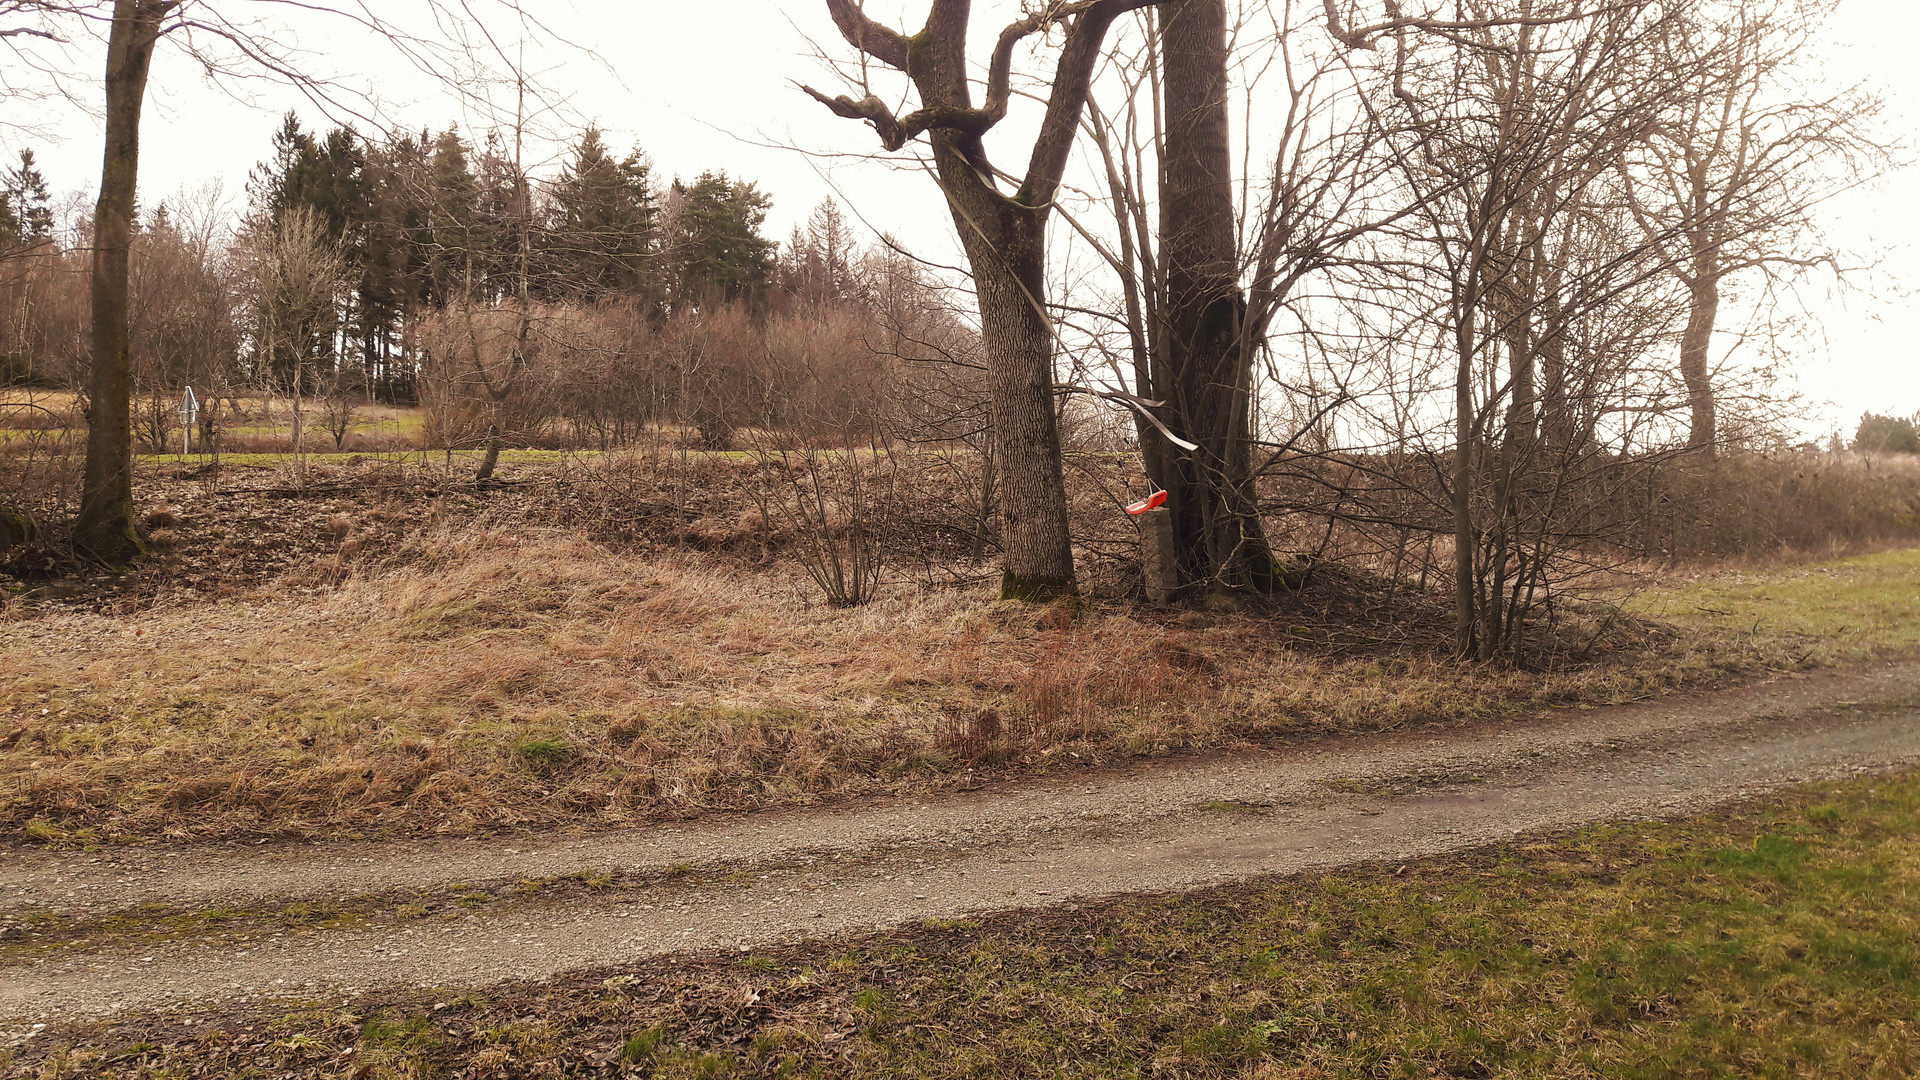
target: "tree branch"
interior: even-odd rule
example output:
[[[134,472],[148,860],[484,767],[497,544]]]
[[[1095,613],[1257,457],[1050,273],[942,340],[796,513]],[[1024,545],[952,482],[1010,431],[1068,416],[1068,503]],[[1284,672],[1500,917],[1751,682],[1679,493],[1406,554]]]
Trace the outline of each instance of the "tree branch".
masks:
[[[1517,16],[1456,20],[1403,16],[1398,0],[1387,0],[1385,7],[1386,19],[1377,23],[1348,29],[1338,10],[1336,0],[1324,0],[1329,35],[1354,50],[1373,50],[1380,36],[1410,29],[1436,33],[1449,37],[1462,32],[1499,28],[1534,28],[1554,26],[1631,9],[1639,5],[1640,0],[1626,0],[1613,6],[1549,16]]]
[[[862,9],[864,5],[854,0],[827,0],[828,9],[837,27],[846,41],[859,51],[903,72],[908,68],[908,41],[905,36],[867,17]]]
[[[1056,70],[1042,127],[1032,153],[1019,199],[1030,206],[1049,205],[1057,191],[1078,129],[1083,108],[1089,94],[1093,69],[1100,59],[1107,29],[1121,15],[1153,4],[1157,0],[1092,0],[1088,2],[1049,5],[1047,11],[1056,19],[1066,12],[1075,16]]]
[[[983,107],[929,106],[897,118],[889,107],[872,93],[857,101],[846,95],[829,96],[803,83],[801,89],[841,117],[865,120],[874,126],[886,151],[897,151],[924,132],[934,128],[957,130],[978,136],[983,134],[1007,116],[1010,94],[1012,54],[1020,41],[1094,5],[1098,0],[1050,3],[1041,11],[1007,26],[1000,34],[991,58],[986,98]],[[842,20],[841,12],[864,19],[857,9],[848,8],[847,0],[828,0],[844,35],[852,24]],[[847,40],[871,55],[890,63],[885,57],[862,46],[852,35]]]

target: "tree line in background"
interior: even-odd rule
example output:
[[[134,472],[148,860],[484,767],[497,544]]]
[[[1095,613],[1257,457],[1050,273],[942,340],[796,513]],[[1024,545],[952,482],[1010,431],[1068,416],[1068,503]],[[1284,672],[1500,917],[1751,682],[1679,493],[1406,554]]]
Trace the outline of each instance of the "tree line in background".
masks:
[[[1883,416],[1869,412],[1862,417],[1852,441],[1853,448],[1866,453],[1920,455],[1920,415],[1909,417]]]
[[[150,450],[176,444],[177,404],[186,386],[206,400],[202,437],[217,440],[223,411],[247,410],[240,398],[277,394],[296,406],[296,421],[337,449],[344,445],[360,402],[424,405],[430,445],[452,449],[540,439],[603,449],[632,442],[652,425],[686,425],[706,448],[727,448],[741,426],[869,425],[889,395],[877,383],[928,350],[965,363],[968,333],[944,294],[912,260],[884,244],[860,245],[840,208],[827,201],[782,246],[762,233],[771,198],[753,184],[715,172],[661,186],[641,153],[611,154],[598,131],[584,131],[564,163],[543,180],[520,174],[497,132],[472,143],[452,131],[370,142],[348,128],[308,133],[289,115],[248,185],[249,210],[236,233],[225,230],[218,192],[191,193],[139,215],[130,258],[136,436]],[[55,210],[28,152],[0,204],[0,234],[7,246],[0,353],[8,381],[86,392],[88,221],[77,216],[60,235]]]
[[[529,299],[544,304],[631,303],[656,322],[683,313],[763,305],[774,282],[776,244],[759,233],[771,200],[752,184],[712,172],[659,191],[643,155],[613,156],[597,131],[586,131],[558,173],[540,182],[526,175],[509,150],[507,133],[490,132],[475,146],[453,131],[370,142],[345,127],[322,135],[305,132],[289,115],[250,185],[252,215],[241,245],[270,244],[292,215],[311,214],[320,225],[314,240],[336,253],[342,267],[322,323],[304,327],[312,340],[275,345],[265,363],[285,377],[302,361],[352,373],[387,393],[410,394],[419,366],[418,322],[428,313],[463,303],[492,307],[518,296],[523,261]]]

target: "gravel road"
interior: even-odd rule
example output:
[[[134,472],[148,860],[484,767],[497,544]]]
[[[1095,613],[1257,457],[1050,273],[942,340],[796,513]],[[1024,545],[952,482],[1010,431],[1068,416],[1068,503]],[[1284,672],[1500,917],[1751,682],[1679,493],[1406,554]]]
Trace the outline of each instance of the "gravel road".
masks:
[[[1920,662],[1783,678],[1739,689],[1633,706],[1558,711],[1527,722],[1327,741],[1014,784],[947,796],[820,811],[743,815],[570,839],[522,838],[168,850],[150,846],[112,856],[0,850],[0,917],[47,910],[80,920],[154,904],[193,909],[249,906],[564,875],[587,869],[644,875],[673,870],[672,879],[564,903],[492,904],[455,919],[375,920],[335,931],[264,932],[242,942],[187,938],[152,947],[90,946],[0,968],[0,1045],[27,1037],[36,1025],[133,1009],[169,1008],[288,995],[314,996],[396,984],[459,987],[605,965],[662,953],[806,939],[987,910],[1061,904],[1122,893],[1182,890],[1249,877],[1435,854],[1584,822],[1692,813],[1791,783],[1920,764]]]

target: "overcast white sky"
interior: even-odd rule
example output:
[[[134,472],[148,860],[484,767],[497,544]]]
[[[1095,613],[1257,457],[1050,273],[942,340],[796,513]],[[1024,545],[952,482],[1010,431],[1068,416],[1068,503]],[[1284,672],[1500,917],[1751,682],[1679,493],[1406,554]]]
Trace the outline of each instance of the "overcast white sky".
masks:
[[[769,233],[780,238],[827,194],[841,194],[872,227],[895,234],[920,251],[940,256],[953,244],[945,211],[926,178],[854,161],[809,156],[784,146],[863,155],[874,149],[874,136],[862,126],[832,117],[793,87],[800,80],[831,84],[807,45],[807,36],[833,40],[821,0],[537,0],[532,6],[559,34],[596,54],[560,50],[543,78],[564,93],[573,115],[601,126],[615,146],[639,145],[652,157],[662,178],[714,168],[757,181],[776,200]],[[1796,363],[1799,388],[1822,405],[1814,427],[1850,429],[1862,410],[1908,414],[1920,410],[1920,314],[1904,290],[1920,287],[1920,170],[1909,170],[1831,208],[1834,230],[1851,246],[1878,250],[1882,268],[1849,293],[1814,301],[1827,346],[1809,349]],[[237,198],[285,108],[299,106],[310,126],[324,126],[325,116],[286,91],[255,85],[246,101],[207,85],[188,59],[164,52],[157,64],[143,143],[142,200],[149,205],[181,187],[217,178]],[[1825,66],[1835,82],[1865,81],[1888,97],[1891,130],[1906,139],[1920,113],[1920,70],[1912,49],[1920,37],[1920,6],[1909,0],[1838,0]],[[295,30],[321,69],[371,87],[410,127],[471,126],[476,118],[384,47],[318,16],[302,18]],[[96,121],[77,108],[49,114],[58,138],[35,145],[56,190],[89,189],[98,177],[100,137]],[[994,28],[1017,6],[1010,0],[978,3],[978,22]],[[870,0],[868,10],[880,16],[925,4]],[[382,10],[398,10],[419,0],[377,0]]]

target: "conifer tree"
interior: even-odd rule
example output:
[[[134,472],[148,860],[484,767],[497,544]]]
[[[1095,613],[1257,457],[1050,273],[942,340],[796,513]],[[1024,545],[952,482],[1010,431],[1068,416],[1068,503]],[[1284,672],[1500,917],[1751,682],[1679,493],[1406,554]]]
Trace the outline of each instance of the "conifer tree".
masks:
[[[637,149],[618,161],[610,155],[599,131],[590,127],[582,136],[572,158],[549,189],[554,205],[554,218],[547,232],[545,258],[549,290],[558,282],[565,295],[591,301],[640,291],[647,286],[658,208],[651,182],[651,166]]]
[[[759,233],[772,201],[751,182],[731,180],[724,172],[704,172],[691,186],[675,183],[670,254],[673,272],[671,303],[677,309],[702,309],[737,301],[758,302],[771,280],[776,244]]]
[[[4,191],[0,193],[0,213],[10,213],[14,221],[12,235],[29,244],[44,241],[51,237],[54,219],[48,187],[45,178],[38,170],[34,153],[31,149],[23,149],[20,154],[20,165],[4,173]]]

